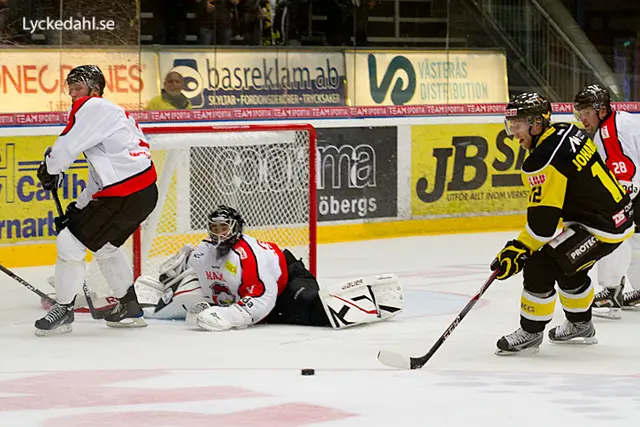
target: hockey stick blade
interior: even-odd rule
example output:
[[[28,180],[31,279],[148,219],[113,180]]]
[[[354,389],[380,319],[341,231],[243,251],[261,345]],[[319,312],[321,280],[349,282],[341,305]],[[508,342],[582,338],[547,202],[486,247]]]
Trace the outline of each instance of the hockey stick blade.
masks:
[[[386,350],[382,350],[378,352],[377,358],[380,362],[387,366],[392,367],[398,369],[408,370],[412,369],[412,358],[393,351]]]
[[[445,341],[449,338],[451,334],[469,312],[473,308],[480,298],[486,291],[496,278],[499,271],[495,270],[476,294],[471,299],[445,331],[438,339],[428,352],[424,355],[419,357],[412,357],[403,355],[392,351],[384,350],[379,351],[377,357],[382,364],[398,369],[412,370],[421,368],[426,364]]]

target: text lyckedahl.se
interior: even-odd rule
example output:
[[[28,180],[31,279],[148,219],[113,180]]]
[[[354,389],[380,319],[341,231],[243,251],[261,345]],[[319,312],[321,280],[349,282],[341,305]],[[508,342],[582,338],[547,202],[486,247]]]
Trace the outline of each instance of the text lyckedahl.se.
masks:
[[[23,16],[22,23],[23,30],[32,34],[38,31],[111,31],[115,29],[116,25],[114,20],[97,19],[96,17],[71,17],[64,19],[56,19],[49,17],[42,19],[28,19]]]

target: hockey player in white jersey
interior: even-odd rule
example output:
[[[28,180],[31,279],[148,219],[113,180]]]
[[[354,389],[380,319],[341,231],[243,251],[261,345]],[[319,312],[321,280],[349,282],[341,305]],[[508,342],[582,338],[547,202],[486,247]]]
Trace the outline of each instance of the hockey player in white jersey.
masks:
[[[395,275],[381,275],[368,278],[361,278],[319,289],[316,279],[288,249],[281,250],[275,243],[261,241],[243,233],[244,220],[234,208],[220,205],[208,218],[209,238],[195,247],[187,245],[160,267],[159,279],[145,275],[136,280],[136,288],[147,317],[166,319],[184,319],[205,331],[222,331],[245,328],[258,323],[327,326],[339,329],[359,324],[382,321],[399,313],[403,307],[402,289]]]
[[[598,83],[585,87],[576,94],[574,101],[575,115],[583,124],[587,132],[591,134],[601,156],[622,186],[626,189],[634,203],[634,220],[637,226],[640,222],[640,210],[638,194],[640,189],[640,117],[626,112],[612,110],[610,92]],[[598,281],[603,290],[594,296],[593,315],[614,319],[620,319],[622,309],[640,308],[640,235],[638,231],[611,254],[598,262]],[[632,290],[624,292],[625,285],[630,285]]]
[[[148,142],[134,119],[120,107],[102,97],[105,86],[104,76],[98,66],[87,65],[71,69],[65,81],[73,102],[68,123],[52,147],[48,149],[37,173],[44,189],[51,190],[59,187],[64,173],[82,153],[87,160],[89,173],[86,187],[75,202],[70,203],[62,217],[58,217],[55,222],[58,233],[56,241],[57,255],[55,278],[57,304],[42,318],[35,322],[36,336],[71,332],[74,319],[74,304],[76,296],[82,287],[86,272],[85,258],[87,249],[92,252],[103,275],[119,302],[105,317],[107,325],[115,327],[137,327],[146,326],[134,289],[132,268],[120,247],[155,208],[157,201],[156,172],[151,159]]]

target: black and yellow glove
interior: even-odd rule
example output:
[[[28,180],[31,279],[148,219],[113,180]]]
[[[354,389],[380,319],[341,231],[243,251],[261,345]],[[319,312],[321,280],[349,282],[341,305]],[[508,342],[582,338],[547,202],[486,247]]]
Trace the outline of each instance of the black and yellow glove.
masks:
[[[531,250],[523,243],[517,240],[510,240],[498,254],[491,264],[491,268],[493,271],[498,270],[499,274],[495,277],[499,280],[504,280],[520,272],[531,255]]]

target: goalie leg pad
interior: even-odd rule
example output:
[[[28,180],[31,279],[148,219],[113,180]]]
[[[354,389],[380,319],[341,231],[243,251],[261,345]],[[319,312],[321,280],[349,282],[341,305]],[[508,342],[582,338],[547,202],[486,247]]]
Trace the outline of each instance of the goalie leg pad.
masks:
[[[156,279],[150,276],[141,276],[134,282],[134,288],[140,305],[143,309],[148,308],[152,308],[151,311],[155,310],[156,305],[162,296],[164,291],[164,287],[162,283]],[[146,316],[146,309],[145,314]]]
[[[171,281],[166,288],[158,292],[158,288],[150,289],[152,287],[157,287],[159,282],[150,285],[144,278],[141,283],[140,279],[135,283],[142,289],[144,286],[146,292],[153,293],[160,296],[152,306],[148,298],[144,301],[148,303],[144,310],[147,317],[157,319],[185,320],[187,314],[195,304],[208,300],[202,291],[197,276],[193,270],[189,269]]]
[[[397,276],[393,274],[384,274],[366,278],[360,278],[344,283],[336,284],[320,290],[319,295],[328,318],[333,328],[340,329],[366,323],[377,322],[391,318],[401,312],[404,306],[403,290]]]

